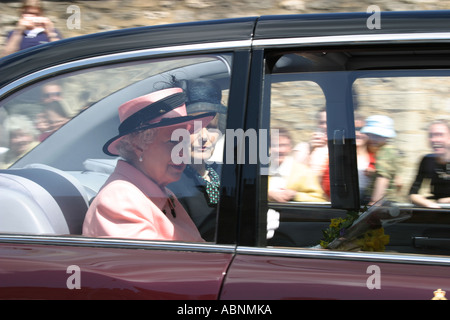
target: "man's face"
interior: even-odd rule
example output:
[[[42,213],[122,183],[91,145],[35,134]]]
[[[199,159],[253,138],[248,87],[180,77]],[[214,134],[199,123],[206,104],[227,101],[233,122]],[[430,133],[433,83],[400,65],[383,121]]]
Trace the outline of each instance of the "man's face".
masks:
[[[450,133],[446,125],[440,123],[436,123],[431,126],[429,130],[429,139],[431,147],[436,155],[445,155],[446,151],[450,149]]]
[[[387,138],[373,134],[367,133],[368,140],[367,143],[368,148],[369,152],[376,153],[380,148],[386,144],[387,140]]]
[[[61,101],[62,99],[62,91],[60,86],[59,85],[51,84],[53,85],[48,85],[43,88],[42,93],[42,97],[43,103],[47,104],[54,101]]]

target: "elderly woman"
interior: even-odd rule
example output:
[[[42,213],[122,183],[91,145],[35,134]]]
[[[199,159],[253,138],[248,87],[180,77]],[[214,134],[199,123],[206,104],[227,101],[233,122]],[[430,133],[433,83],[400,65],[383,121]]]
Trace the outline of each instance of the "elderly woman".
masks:
[[[177,181],[181,176],[186,164],[175,164],[172,160],[172,148],[180,142],[171,140],[172,132],[177,129],[182,128],[192,131],[194,121],[201,121],[204,127],[214,118],[214,113],[204,113],[193,116],[187,116],[183,90],[179,88],[171,88],[158,91],[129,101],[119,107],[120,126],[118,135],[107,142],[103,149],[106,154],[120,156],[125,160],[119,160],[115,169],[89,208],[83,226],[83,234],[87,236],[117,237],[162,240],[173,240],[194,242],[203,240],[193,222],[180,203],[166,187],[167,184]]]

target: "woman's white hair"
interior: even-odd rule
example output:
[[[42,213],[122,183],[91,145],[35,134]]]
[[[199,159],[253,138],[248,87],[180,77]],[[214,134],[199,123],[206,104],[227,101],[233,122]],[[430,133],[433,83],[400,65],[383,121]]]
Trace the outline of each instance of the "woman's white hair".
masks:
[[[36,137],[38,133],[31,119],[27,116],[19,114],[14,114],[9,117],[4,121],[4,125],[10,134],[16,131],[20,131],[26,134],[28,134],[34,137]]]
[[[141,150],[146,150],[148,146],[154,139],[156,135],[158,128],[153,128],[142,131],[131,133],[123,137],[119,142],[117,146],[118,155],[127,161],[132,162],[136,161],[138,159],[138,155],[136,153],[136,147],[143,149]]]

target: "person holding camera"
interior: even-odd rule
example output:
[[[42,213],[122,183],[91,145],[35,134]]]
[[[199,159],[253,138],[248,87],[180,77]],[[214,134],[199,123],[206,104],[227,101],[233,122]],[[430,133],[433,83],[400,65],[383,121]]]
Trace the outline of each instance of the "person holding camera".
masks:
[[[8,35],[2,55],[6,55],[44,43],[60,40],[62,38],[60,33],[55,29],[52,21],[43,15],[43,8],[39,0],[24,0],[21,9],[21,16],[14,30],[11,31]]]

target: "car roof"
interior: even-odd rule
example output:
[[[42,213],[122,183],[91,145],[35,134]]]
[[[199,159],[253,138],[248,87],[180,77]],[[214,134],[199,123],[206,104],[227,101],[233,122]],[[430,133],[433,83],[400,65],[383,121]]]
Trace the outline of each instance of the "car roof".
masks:
[[[26,75],[45,68],[80,59],[123,52],[131,50],[141,50],[174,46],[248,40],[278,39],[283,38],[321,37],[325,36],[410,33],[441,33],[450,32],[450,10],[435,11],[380,12],[381,25],[379,29],[367,27],[367,21],[371,14],[366,12],[350,13],[307,14],[289,15],[271,15],[256,17],[235,18],[209,21],[202,21],[124,29],[98,33],[65,39],[59,41],[38,46],[15,53],[0,59],[0,69],[2,73],[0,80],[0,88]]]
[[[156,48],[218,42],[249,40],[252,36],[256,17],[228,19],[213,21],[208,21],[141,27],[109,31],[65,39],[59,41],[38,46],[15,53],[0,60],[0,69],[2,73],[0,80],[0,87],[5,85],[25,75],[44,68],[76,60],[108,54],[112,54],[134,50],[142,50]]]
[[[255,31],[254,40],[271,38],[302,37],[317,37],[328,36],[382,34],[418,33],[449,32],[450,28],[449,20],[450,16],[450,10],[439,10],[433,11],[400,11],[380,12],[379,22],[380,22],[379,28],[368,28],[368,23],[371,24],[369,18],[373,14],[364,12],[350,13],[303,14],[299,15],[269,16],[263,16],[259,18]]]

